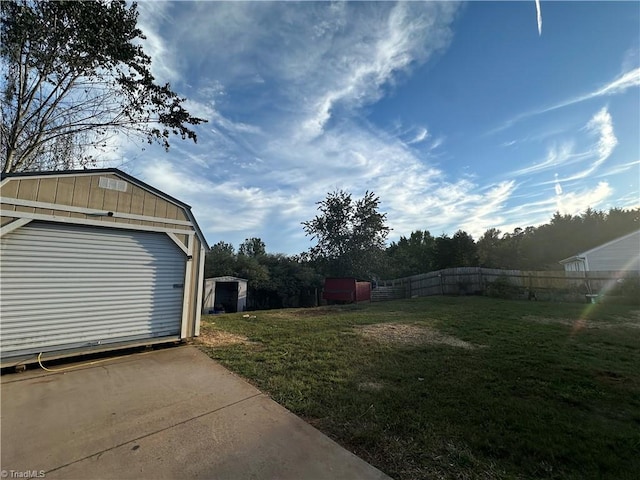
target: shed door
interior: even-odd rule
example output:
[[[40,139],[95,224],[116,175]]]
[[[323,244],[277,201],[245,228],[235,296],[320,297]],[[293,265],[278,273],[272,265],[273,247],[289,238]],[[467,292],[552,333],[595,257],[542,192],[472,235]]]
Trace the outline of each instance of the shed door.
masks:
[[[119,229],[33,222],[4,236],[1,245],[1,322],[0,349],[3,358],[50,351],[95,347],[104,344],[177,336],[180,332],[186,257],[166,234],[123,230]]]

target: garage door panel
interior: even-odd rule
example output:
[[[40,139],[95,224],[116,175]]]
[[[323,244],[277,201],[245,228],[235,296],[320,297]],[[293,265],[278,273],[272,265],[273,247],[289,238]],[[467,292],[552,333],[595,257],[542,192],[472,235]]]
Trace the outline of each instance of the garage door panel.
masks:
[[[181,311],[168,303],[157,305],[153,310],[141,305],[142,298],[136,302],[130,301],[119,304],[119,309],[122,312],[105,313],[95,312],[91,313],[82,305],[66,303],[58,304],[52,303],[44,309],[31,306],[20,310],[19,314],[12,312],[6,315],[3,313],[2,323],[3,325],[3,332],[12,328],[21,329],[33,322],[40,321],[54,320],[57,322],[61,322],[67,319],[84,317],[87,322],[93,322],[100,318],[143,318],[143,314],[152,319],[152,313],[160,311],[164,314],[172,313],[180,315]],[[97,304],[96,308],[102,309],[108,311],[112,309],[113,305],[103,301],[101,304]],[[3,306],[3,311],[6,307],[7,311],[11,306]],[[148,300],[153,302],[153,297],[149,297]],[[27,321],[23,320],[28,317]]]
[[[81,331],[97,331],[103,328],[109,330],[116,328],[122,331],[129,331],[133,329],[137,331],[141,331],[141,324],[122,325],[129,318],[125,315],[121,315],[112,317],[103,317],[97,316],[91,324],[77,321],[83,317],[79,314],[66,317],[59,317],[55,319],[57,330],[64,330],[65,334],[68,332]],[[32,322],[22,326],[18,329],[13,329],[7,332],[3,335],[5,340],[12,338],[17,339],[27,336],[36,336],[42,332],[43,328],[47,328],[52,318],[35,317]],[[174,323],[169,321],[163,322],[154,321],[153,328],[160,328],[164,329],[168,327],[175,328]],[[153,319],[148,318],[150,325]]]
[[[4,236],[2,240],[2,315],[0,344],[3,358],[49,351],[174,336],[179,337],[182,314],[183,287],[186,259],[184,254],[166,234],[74,225],[64,225],[33,222]]]

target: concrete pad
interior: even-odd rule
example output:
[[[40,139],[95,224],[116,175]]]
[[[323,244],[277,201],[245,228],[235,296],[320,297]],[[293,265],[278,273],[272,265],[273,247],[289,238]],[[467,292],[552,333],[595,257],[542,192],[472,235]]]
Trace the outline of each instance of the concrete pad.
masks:
[[[0,389],[1,469],[8,472],[43,471],[47,478],[79,479],[172,478],[243,479],[247,478],[310,479],[385,479],[390,478],[352,454],[195,348],[188,346],[131,355],[53,373],[37,370],[3,376]]]

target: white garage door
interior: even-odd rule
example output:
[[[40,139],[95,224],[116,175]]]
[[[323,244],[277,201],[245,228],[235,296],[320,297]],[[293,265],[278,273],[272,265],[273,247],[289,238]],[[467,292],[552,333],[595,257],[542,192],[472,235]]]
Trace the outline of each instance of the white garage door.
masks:
[[[1,293],[0,348],[3,359],[29,354],[79,348],[89,348],[111,343],[154,339],[158,337],[179,337],[182,311],[185,255],[166,234],[106,228],[33,222],[4,236],[1,245]]]

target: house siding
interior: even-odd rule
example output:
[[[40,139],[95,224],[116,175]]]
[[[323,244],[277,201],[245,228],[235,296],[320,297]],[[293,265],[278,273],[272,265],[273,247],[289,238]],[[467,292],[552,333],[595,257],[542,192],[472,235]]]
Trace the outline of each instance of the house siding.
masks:
[[[588,261],[589,270],[594,271],[625,271],[629,270],[640,271],[640,231],[630,235],[604,245],[600,248],[597,248],[585,255]]]

